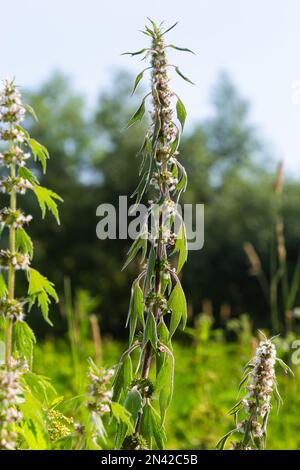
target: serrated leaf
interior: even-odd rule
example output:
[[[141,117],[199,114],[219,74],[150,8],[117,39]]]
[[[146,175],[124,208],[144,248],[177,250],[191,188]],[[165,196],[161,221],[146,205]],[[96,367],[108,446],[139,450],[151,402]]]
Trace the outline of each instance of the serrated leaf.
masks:
[[[18,171],[18,175],[28,181],[33,185],[39,184],[39,182],[35,175],[26,167],[19,167]]]
[[[50,281],[44,276],[36,270],[30,267],[28,276],[29,278],[28,294],[31,307],[36,301],[41,310],[44,318],[46,322],[52,326],[52,324],[49,318],[49,305],[51,301],[50,297],[52,297],[56,303],[59,300],[56,292],[54,288],[54,284]]]
[[[43,169],[43,173],[47,172],[46,171],[47,159],[51,158],[50,157],[47,148],[31,137],[27,142],[31,149],[34,157],[34,161],[39,160],[41,164]]]
[[[182,127],[183,130],[184,126],[187,114],[186,109],[183,103],[180,99],[181,98],[177,97],[177,102],[176,107],[177,117]]]
[[[33,256],[33,244],[30,237],[22,227],[20,227],[16,229],[16,249],[22,252],[23,253],[28,253],[31,259]]]
[[[168,300],[168,307],[171,311],[170,332],[170,337],[172,337],[178,326],[182,318],[183,327],[184,329],[187,319],[187,307],[185,295],[179,280],[178,280],[175,286],[172,291],[170,296]]]
[[[33,347],[36,342],[36,339],[33,331],[26,322],[20,321],[16,321],[13,326],[13,349],[17,352],[26,358],[30,366],[32,365],[33,355]]]
[[[122,271],[134,260],[136,256],[140,249],[142,250],[142,263],[145,257],[145,250],[147,247],[147,240],[144,238],[137,238],[132,244],[127,254],[127,258],[122,268]],[[146,243],[146,248],[145,246]]]
[[[132,431],[133,431],[133,427],[130,418],[130,413],[125,408],[125,407],[116,402],[111,402],[111,407],[113,415],[118,422],[122,422],[126,424],[130,429]]]
[[[43,219],[44,218],[46,213],[46,209],[47,209],[52,213],[56,220],[59,225],[60,223],[59,215],[58,211],[57,204],[55,200],[61,201],[62,203],[63,199],[61,197],[51,190],[41,186],[36,185],[32,188],[38,200],[41,209],[42,215]]]
[[[175,70],[179,76],[185,80],[186,81],[194,85],[194,84],[189,78],[182,74],[182,73],[178,67],[176,66],[175,65]]]
[[[147,441],[150,449],[152,449],[152,443],[154,439],[158,448],[159,449],[163,449],[166,438],[165,432],[163,426],[161,425],[161,421],[160,417],[155,409],[151,405],[147,403],[143,408],[143,412],[141,424],[141,433]]]

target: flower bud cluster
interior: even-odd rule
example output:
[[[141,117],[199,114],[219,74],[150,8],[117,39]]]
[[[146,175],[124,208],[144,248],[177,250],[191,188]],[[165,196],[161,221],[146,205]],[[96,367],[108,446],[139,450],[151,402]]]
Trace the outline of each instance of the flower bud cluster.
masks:
[[[10,299],[6,298],[8,299],[1,299],[0,304],[0,310],[3,315],[7,318],[10,318],[16,321],[24,321],[25,316],[24,309],[25,301],[23,301],[15,299]]]
[[[17,407],[22,391],[20,380],[21,374],[27,370],[27,365],[13,360],[9,370],[2,367],[0,370],[0,450],[14,450],[16,447],[17,434],[15,428],[22,418],[22,415]]]
[[[11,193],[13,190],[21,194],[25,194],[27,189],[33,189],[33,185],[27,180],[19,176],[15,177],[8,176],[3,178],[0,181],[0,190],[4,193]]]
[[[240,402],[241,410],[244,410],[244,419],[237,423],[237,432],[249,435],[259,443],[259,448],[263,448],[266,429],[267,417],[271,408],[271,398],[275,382],[275,374],[276,350],[274,345],[270,340],[264,339],[258,346],[254,360],[249,365],[251,369],[248,375],[248,384],[244,387],[248,393]],[[248,447],[248,443],[242,439],[235,444],[236,448]]]
[[[19,124],[24,118],[26,113],[26,109],[22,104],[20,92],[17,89],[12,79],[5,79],[4,82],[3,90],[0,96],[0,121],[6,123],[15,124]]]
[[[1,209],[0,212],[0,224],[2,227],[9,226],[15,228],[19,228],[23,227],[23,225],[27,224],[32,220],[32,216],[30,215],[25,216],[25,214],[20,210],[14,210],[10,208],[6,208]]]
[[[87,405],[90,411],[93,411],[102,415],[102,414],[109,413],[110,409],[112,394],[111,390],[108,390],[108,385],[114,373],[113,369],[104,370],[103,368],[97,369],[94,367],[89,370],[88,377],[89,381],[88,388],[88,401]]]
[[[1,251],[0,249],[0,266],[4,268],[9,269],[11,265],[13,266],[14,270],[26,270],[29,268],[30,264],[30,258],[28,254],[26,253],[17,252],[13,253],[9,250],[8,249],[6,250],[2,249]]]
[[[24,151],[18,146],[16,146],[2,153],[0,151],[0,164],[1,164],[8,167],[12,164],[15,164],[21,167],[25,166],[26,162],[26,160],[30,158],[30,153],[24,153]]]

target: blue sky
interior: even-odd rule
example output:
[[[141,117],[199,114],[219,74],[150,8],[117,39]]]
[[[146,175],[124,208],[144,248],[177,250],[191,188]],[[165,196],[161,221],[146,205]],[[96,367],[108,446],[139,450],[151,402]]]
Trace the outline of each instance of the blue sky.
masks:
[[[174,77],[174,85],[189,110],[189,126],[210,114],[209,94],[219,72],[224,69],[229,73],[240,91],[252,103],[251,120],[259,126],[265,139],[274,145],[274,154],[277,159],[283,158],[290,174],[300,177],[300,100],[293,87],[300,88],[300,30],[299,26],[300,10],[300,0],[152,0],[148,2],[140,0],[111,1],[95,0],[15,0],[11,2],[1,0],[1,34],[2,40],[0,70],[0,77],[15,76],[18,83],[29,88],[35,87],[55,70],[63,71],[71,77],[76,88],[89,96],[91,104],[99,89],[108,86],[114,70],[122,66],[137,74],[141,65],[138,60],[120,56],[121,51],[142,48],[148,39],[137,32],[143,28],[147,15],[158,21],[165,20],[169,23],[179,20],[178,27],[169,34],[170,42],[194,49],[197,55],[171,53],[183,72],[194,80],[197,86],[193,87]]]

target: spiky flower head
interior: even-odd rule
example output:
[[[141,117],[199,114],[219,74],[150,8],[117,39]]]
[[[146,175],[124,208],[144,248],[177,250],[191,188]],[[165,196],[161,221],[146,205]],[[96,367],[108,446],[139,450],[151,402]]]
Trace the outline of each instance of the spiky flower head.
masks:
[[[268,420],[272,405],[271,400],[273,395],[279,406],[282,401],[278,391],[275,370],[276,361],[283,367],[286,372],[291,372],[287,365],[280,359],[276,356],[276,349],[272,339],[267,339],[264,335],[257,348],[255,356],[245,367],[245,374],[240,384],[239,389],[243,387],[246,393],[244,397],[230,410],[230,414],[235,416],[236,427],[228,433],[218,442],[217,447],[223,449],[229,436],[234,434],[238,434],[240,438],[232,443],[232,449],[239,450],[264,449],[265,446]]]

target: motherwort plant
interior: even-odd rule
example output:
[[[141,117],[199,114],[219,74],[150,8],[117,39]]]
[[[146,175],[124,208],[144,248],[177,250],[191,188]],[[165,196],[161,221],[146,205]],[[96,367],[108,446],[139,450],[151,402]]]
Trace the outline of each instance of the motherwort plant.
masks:
[[[141,449],[154,446],[162,448],[165,440],[164,421],[166,412],[172,398],[174,363],[171,340],[180,323],[185,326],[187,318],[187,308],[185,296],[178,275],[187,259],[187,248],[185,228],[178,206],[179,197],[186,187],[187,181],[186,172],[180,160],[178,148],[186,117],[186,110],[180,98],[171,90],[169,82],[169,70],[174,69],[185,81],[191,81],[181,73],[177,66],[168,63],[166,52],[170,48],[191,52],[189,49],[184,49],[165,42],[165,36],[175,25],[165,30],[150,20],[150,25],[143,32],[151,41],[150,47],[128,54],[132,56],[143,55],[144,60],[150,59],[150,65],[137,75],[133,89],[134,93],[146,70],[151,72],[151,91],[144,97],[140,106],[128,123],[128,128],[141,119],[145,113],[147,97],[152,99],[151,122],[139,153],[142,157],[140,173],[141,177],[139,185],[133,195],[136,199],[134,209],[138,206],[144,194],[151,190],[151,199],[140,235],[134,242],[129,251],[125,267],[134,259],[140,250],[144,268],[132,285],[127,323],[129,327],[129,346],[121,358],[114,382],[114,391],[113,400],[121,402],[130,414],[134,429],[133,434],[121,424],[117,433],[117,447]],[[134,372],[132,368],[132,356],[138,350],[138,362]],[[177,263],[170,264],[170,255],[178,254]],[[155,404],[157,400],[159,404],[159,413]]]
[[[235,428],[225,435],[217,444],[217,448],[224,449],[227,441],[230,436],[236,434],[239,438],[232,442],[232,450],[261,450],[265,448],[266,441],[268,420],[271,409],[271,400],[272,394],[277,402],[277,406],[281,405],[282,400],[278,391],[275,370],[276,363],[280,364],[286,372],[291,372],[288,366],[280,359],[276,355],[276,348],[271,339],[264,337],[257,348],[255,357],[245,366],[245,374],[239,386],[239,390],[243,387],[245,391],[245,396],[230,410],[230,414],[235,416]]]
[[[16,444],[16,437],[15,426],[20,420],[22,416],[17,407],[22,393],[21,378],[30,369],[32,358],[32,351],[35,338],[33,332],[25,321],[26,306],[30,309],[35,302],[39,306],[46,321],[51,323],[48,317],[50,298],[59,301],[53,285],[47,278],[31,267],[31,262],[33,255],[33,244],[24,227],[32,220],[31,215],[27,215],[17,206],[17,196],[25,194],[28,189],[37,197],[43,216],[48,208],[59,223],[58,211],[55,200],[62,200],[56,193],[39,185],[37,177],[25,166],[32,154],[35,160],[39,160],[45,173],[47,160],[49,156],[46,148],[30,137],[28,133],[20,124],[23,120],[27,110],[34,116],[34,112],[31,107],[22,103],[20,94],[13,80],[5,79],[3,85],[0,96],[0,162],[2,173],[0,184],[1,191],[6,195],[2,198],[10,204],[0,209],[0,226],[1,234],[4,241],[4,230],[8,228],[8,247],[0,249],[0,331],[2,335],[1,348],[4,352],[3,360],[0,360],[0,449],[14,449]],[[29,284],[27,294],[21,298],[16,296],[16,272],[24,272]]]

